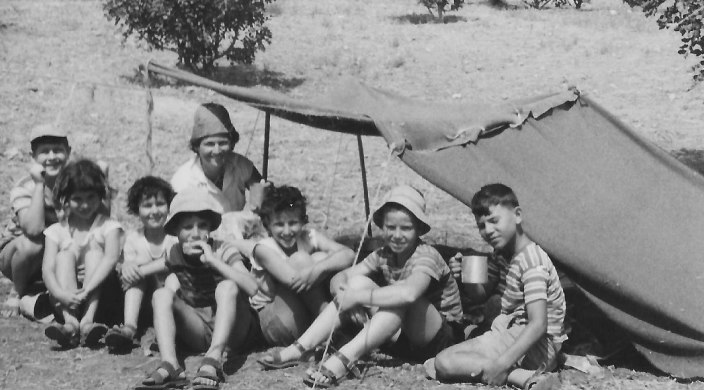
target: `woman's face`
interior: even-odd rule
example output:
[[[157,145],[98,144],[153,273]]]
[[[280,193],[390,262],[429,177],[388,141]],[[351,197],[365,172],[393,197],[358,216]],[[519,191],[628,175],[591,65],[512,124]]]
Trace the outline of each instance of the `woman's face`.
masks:
[[[198,146],[197,151],[198,156],[202,165],[212,168],[219,168],[224,167],[225,159],[228,152],[232,150],[232,145],[230,137],[225,134],[220,134],[209,136],[203,138]]]

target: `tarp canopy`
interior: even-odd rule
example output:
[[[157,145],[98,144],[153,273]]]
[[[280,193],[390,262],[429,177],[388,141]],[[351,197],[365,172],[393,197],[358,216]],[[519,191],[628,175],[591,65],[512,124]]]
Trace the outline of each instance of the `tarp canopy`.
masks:
[[[495,182],[507,184],[515,190],[524,209],[525,227],[531,237],[556,258],[561,268],[611,320],[627,331],[634,345],[658,368],[678,377],[704,377],[704,240],[701,236],[704,231],[704,178],[641,137],[590,99],[573,90],[553,95],[489,106],[454,103],[430,103],[408,99],[349,80],[314,101],[303,102],[278,94],[224,85],[180,71],[151,63],[148,70],[213,90],[283,118],[322,129],[368,135],[382,135],[401,160],[426,179],[467,205],[480,186]]]

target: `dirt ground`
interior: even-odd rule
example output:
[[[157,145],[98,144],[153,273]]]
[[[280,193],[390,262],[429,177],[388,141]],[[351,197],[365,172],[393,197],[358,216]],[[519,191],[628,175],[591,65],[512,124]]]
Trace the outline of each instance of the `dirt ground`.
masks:
[[[557,91],[573,85],[597,100],[645,137],[694,166],[702,166],[704,145],[704,86],[691,84],[690,68],[694,61],[677,55],[678,35],[657,29],[655,22],[613,0],[594,0],[582,10],[566,9],[533,10],[492,8],[487,2],[471,1],[456,15],[456,22],[444,24],[413,24],[426,11],[412,0],[363,1],[359,0],[279,0],[270,7],[273,41],[252,66],[225,66],[215,77],[224,83],[280,91],[299,98],[312,98],[331,87],[339,77],[355,77],[370,85],[415,98],[440,101],[493,102]],[[200,88],[159,82],[153,88],[153,170],[146,155],[146,92],[137,81],[136,68],[150,59],[172,66],[177,58],[172,53],[152,52],[133,40],[122,42],[120,34],[104,19],[99,1],[4,1],[0,4],[0,199],[8,200],[12,183],[24,174],[29,159],[28,130],[36,124],[55,120],[67,127],[75,155],[104,159],[111,165],[110,182],[119,192],[114,209],[118,218],[132,228],[136,221],[125,213],[125,191],[136,178],[150,172],[167,177],[190,155],[187,144],[194,108],[204,101],[218,101],[229,108],[242,139],[235,148],[261,166],[264,118],[257,111]],[[300,186],[309,199],[312,223],[332,236],[360,235],[364,228],[364,212],[356,138],[317,130],[273,118],[269,173],[272,181]],[[43,335],[43,325],[16,318],[0,319],[0,389],[128,389],[156,365],[157,360],[138,349],[127,355],[112,355],[103,350],[54,351]],[[436,243],[484,249],[466,207],[425,181],[392,157],[381,138],[364,139],[372,203],[389,187],[404,181],[425,191],[433,230],[428,239]],[[570,369],[561,373],[564,388],[704,389],[703,382],[680,382],[648,370],[608,367],[600,375],[588,377]],[[226,367],[229,377],[225,389],[286,389],[301,386],[302,367],[263,374],[255,364],[262,352],[232,358]],[[401,388],[446,389],[473,386],[443,385],[423,379],[422,368],[381,357],[380,367],[372,369],[363,381],[345,381],[341,388]],[[10,218],[9,202],[1,201],[0,220]],[[0,284],[0,300],[4,301],[10,285]],[[188,368],[191,373],[198,359],[188,358]]]

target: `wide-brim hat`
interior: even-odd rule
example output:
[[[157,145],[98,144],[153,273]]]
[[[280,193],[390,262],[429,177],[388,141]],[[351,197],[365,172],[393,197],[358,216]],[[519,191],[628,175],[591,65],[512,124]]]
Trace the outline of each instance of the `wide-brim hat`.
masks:
[[[393,203],[401,206],[408,210],[419,222],[418,231],[419,235],[426,234],[431,228],[429,224],[429,220],[426,214],[426,205],[424,197],[422,193],[413,187],[406,185],[401,185],[394,188],[387,193],[384,203],[373,213],[373,221],[379,228],[383,228],[384,218],[384,211],[386,206]]]
[[[171,203],[169,212],[164,227],[166,233],[170,235],[177,236],[178,221],[181,214],[190,213],[197,213],[205,216],[211,223],[212,231],[218,228],[222,219],[223,208],[211,194],[207,190],[196,188],[185,190],[176,194]]]
[[[46,123],[35,126],[30,133],[30,142],[42,137],[46,137],[67,138],[67,132],[61,127],[57,125],[50,123]]]
[[[229,136],[234,140],[239,138],[237,131],[231,121],[227,110],[222,105],[214,103],[207,103],[199,106],[196,110],[194,117],[194,122],[190,141],[192,143],[205,137],[224,134]]]

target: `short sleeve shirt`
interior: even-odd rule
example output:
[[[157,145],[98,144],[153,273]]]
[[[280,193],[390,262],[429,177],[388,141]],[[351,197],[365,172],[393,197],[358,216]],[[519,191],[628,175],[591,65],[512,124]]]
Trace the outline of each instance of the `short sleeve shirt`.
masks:
[[[532,242],[511,259],[509,263],[499,263],[503,269],[499,272],[505,276],[505,289],[502,296],[501,312],[511,317],[516,324],[522,325],[528,323],[526,304],[540,300],[545,300],[547,304],[548,333],[555,342],[561,342],[565,340],[564,321],[566,309],[565,297],[557,271],[548,255],[540,246]]]
[[[160,250],[153,251],[150,244],[145,237],[142,229],[134,231],[129,231],[126,235],[123,253],[123,258],[125,262],[135,262],[139,264],[144,264],[152,261],[164,259],[166,258],[166,251],[173,245],[178,242],[177,238],[170,235],[166,235],[160,249]]]
[[[23,234],[19,224],[19,220],[18,215],[20,211],[29,207],[31,203],[32,197],[36,184],[29,176],[25,176],[18,181],[12,189],[10,193],[10,204],[13,212],[11,221],[8,226],[8,230],[15,236]],[[44,209],[45,227],[49,227],[53,224],[58,222],[57,214],[53,206],[52,193],[51,189],[45,186],[44,191]]]
[[[273,301],[275,295],[276,283],[271,274],[264,268],[259,263],[253,253],[251,256],[251,272],[259,286],[259,290],[254,296],[250,297],[250,305],[257,310],[261,310],[265,305]],[[298,249],[310,254],[319,251],[319,249],[316,230],[312,229],[304,228],[297,240],[297,245]],[[263,245],[274,250],[280,255],[282,259],[288,259],[288,257],[274,239],[270,237],[257,242],[257,245]]]
[[[94,248],[104,250],[106,236],[112,231],[116,229],[122,231],[122,227],[120,223],[102,214],[98,214],[95,219],[87,235],[81,241],[74,239],[67,221],[56,222],[44,230],[45,239],[55,242],[57,244],[59,251],[68,251],[73,253],[76,257],[77,264],[79,275],[83,275],[84,267],[84,255],[89,249]]]
[[[192,158],[178,168],[171,180],[171,184],[176,192],[180,192],[187,188],[199,187],[207,189],[223,207],[224,212],[239,211],[243,210],[246,202],[245,191],[247,187],[247,183],[252,176],[259,177],[260,175],[250,160],[243,156],[235,152],[231,152],[226,155],[225,166],[222,189],[218,188],[215,184],[206,177],[197,155]]]
[[[447,264],[439,253],[432,246],[421,243],[407,261],[402,266],[395,266],[393,262],[394,254],[386,247],[382,247],[371,254],[362,262],[371,272],[380,276],[384,281],[386,285],[393,285],[408,278],[414,273],[419,272],[431,277],[431,283],[423,296],[446,318],[451,321],[461,320],[462,310],[458,287]]]
[[[225,279],[218,271],[203,264],[192,266],[185,261],[180,245],[177,242],[168,249],[166,257],[166,265],[170,273],[175,274],[181,286],[176,295],[192,307],[214,307],[215,303],[215,291],[217,284]],[[215,241],[213,244],[214,255],[219,258],[225,263],[231,266],[237,262],[242,260],[240,253],[235,247],[225,242],[219,241]]]

